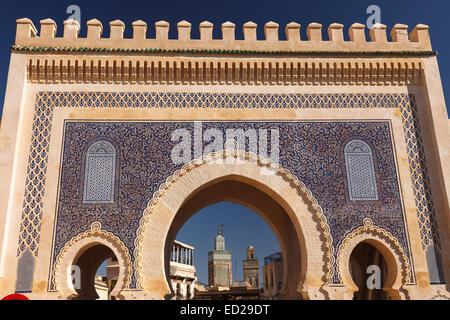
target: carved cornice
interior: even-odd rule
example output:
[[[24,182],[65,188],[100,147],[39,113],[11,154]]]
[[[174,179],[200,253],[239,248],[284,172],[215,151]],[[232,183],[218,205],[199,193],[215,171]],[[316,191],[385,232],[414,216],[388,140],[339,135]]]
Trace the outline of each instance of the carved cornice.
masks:
[[[254,84],[341,84],[400,85],[404,84],[408,85],[420,82],[423,74],[423,61],[419,57],[396,58],[371,57],[367,58],[350,57],[286,56],[281,55],[272,57],[255,56],[250,60],[245,56],[240,55],[220,56],[191,56],[187,54],[173,56],[162,54],[147,55],[99,54],[47,54],[42,53],[30,55],[27,59],[27,81],[34,83],[127,83],[135,84],[170,83],[206,83],[233,84],[237,83]]]

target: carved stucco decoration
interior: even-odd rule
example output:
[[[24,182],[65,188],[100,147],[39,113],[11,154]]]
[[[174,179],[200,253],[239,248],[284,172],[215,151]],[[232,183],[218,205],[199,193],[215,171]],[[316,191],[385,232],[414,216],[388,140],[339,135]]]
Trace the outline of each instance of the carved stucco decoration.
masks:
[[[111,233],[101,229],[101,223],[97,221],[92,223],[90,229],[71,239],[64,247],[56,259],[53,278],[55,282],[56,289],[59,294],[59,298],[66,299],[70,299],[76,296],[77,292],[69,283],[69,278],[70,274],[68,271],[74,262],[75,257],[80,254],[80,251],[95,245],[104,245],[113,251],[118,261],[120,268],[117,282],[110,295],[120,298],[120,292],[128,287],[131,277],[132,268],[130,255],[127,248],[119,238]]]
[[[154,193],[152,198],[148,203],[147,207],[141,220],[136,235],[134,254],[136,258],[134,262],[138,286],[141,287],[142,283],[143,264],[142,260],[144,243],[143,238],[152,215],[154,209],[165,195],[168,190],[182,177],[194,169],[218,161],[227,161],[231,158],[241,162],[246,165],[256,165],[265,170],[273,170],[274,174],[282,176],[296,191],[306,198],[314,216],[314,220],[319,224],[321,236],[324,246],[324,284],[331,283],[334,273],[334,249],[332,243],[332,238],[329,225],[321,207],[312,193],[299,179],[288,170],[283,168],[271,159],[261,157],[251,152],[246,152],[242,150],[230,149],[211,153],[198,159],[194,159],[188,164],[184,165],[181,169],[177,170],[160,185],[159,190]]]

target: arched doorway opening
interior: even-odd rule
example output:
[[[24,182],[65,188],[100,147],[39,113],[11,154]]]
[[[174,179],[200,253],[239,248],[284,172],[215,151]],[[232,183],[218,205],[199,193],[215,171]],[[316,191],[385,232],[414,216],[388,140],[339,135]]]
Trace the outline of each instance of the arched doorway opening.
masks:
[[[333,245],[328,222],[317,200],[308,188],[295,176],[272,161],[241,151],[222,150],[190,163],[177,170],[162,183],[149,201],[137,232],[135,256],[137,282],[142,287],[145,299],[170,299],[173,295],[173,290],[169,284],[169,260],[172,245],[179,230],[192,215],[205,206],[222,201],[228,201],[243,205],[260,215],[271,228],[278,239],[283,257],[285,272],[281,291],[287,299],[326,299],[328,295],[326,284],[331,280],[334,268],[332,264]]]
[[[189,299],[188,293],[191,287],[194,299],[214,299],[210,293],[216,287],[225,292],[227,298],[234,299],[245,297],[254,299],[259,298],[282,298],[278,293],[282,287],[284,274],[282,257],[276,261],[268,258],[278,253],[281,257],[280,244],[272,229],[260,215],[245,206],[227,201],[222,201],[203,208],[197,212],[185,223],[177,234],[170,259],[170,283],[182,280],[183,285],[187,288],[185,298]],[[276,286],[272,286],[264,280],[264,274],[273,269],[277,270]],[[194,282],[192,277],[195,273]],[[179,244],[190,244],[183,246]]]
[[[93,222],[89,230],[84,232],[66,244],[56,258],[54,270],[54,280],[56,289],[62,299],[96,299],[97,295],[93,284],[96,272],[103,261],[110,258],[111,260],[116,259],[114,263],[117,265],[115,278],[117,278],[113,287],[111,288],[110,297],[117,299],[126,299],[122,292],[129,284],[131,276],[131,260],[129,252],[121,240],[116,236],[102,229],[100,222]]]
[[[216,203],[225,201],[239,204],[248,208],[259,215],[270,227],[278,240],[282,254],[284,263],[283,268],[283,284],[279,291],[282,297],[286,299],[302,299],[297,290],[300,282],[305,279],[306,273],[306,263],[302,257],[302,250],[297,232],[292,221],[284,208],[267,193],[256,187],[257,183],[240,177],[226,177],[211,182],[198,189],[187,198],[178,211],[171,225],[166,239],[165,250],[165,261],[166,279],[170,285],[170,256],[172,252],[172,247],[176,236],[183,225],[195,214],[200,210],[206,207]]]
[[[75,300],[88,300],[105,299],[104,295],[108,296],[113,289],[113,284],[116,282],[110,282],[109,285],[105,275],[105,279],[97,279],[96,273],[99,268],[106,260],[117,261],[117,258],[112,250],[108,247],[102,244],[94,244],[94,245],[84,250],[80,250],[80,253],[73,259],[73,265],[78,267],[78,271],[79,279],[77,279],[78,285],[73,285],[77,295],[72,298]],[[119,274],[119,265],[115,264],[116,269],[112,272]]]
[[[386,281],[388,274],[388,267],[386,261],[380,251],[374,246],[366,242],[360,242],[353,250],[351,254],[349,264],[350,274],[354,282],[358,288],[354,293],[353,300],[388,300],[388,293],[382,289],[386,286]]]
[[[115,255],[103,261],[100,266],[97,270],[95,277],[95,287],[97,294],[100,297],[96,300],[115,300],[115,296],[111,296],[111,292],[112,292],[117,282],[119,273],[119,266],[117,258],[116,259]]]

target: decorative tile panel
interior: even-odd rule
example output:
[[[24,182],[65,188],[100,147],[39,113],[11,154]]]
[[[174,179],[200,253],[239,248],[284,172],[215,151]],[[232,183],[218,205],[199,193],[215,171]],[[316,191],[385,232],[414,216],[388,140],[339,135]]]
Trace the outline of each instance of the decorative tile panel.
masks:
[[[184,129],[193,132],[194,122],[152,121],[143,122],[129,121],[102,122],[96,121],[66,121],[65,130],[60,192],[58,201],[57,226],[54,241],[54,256],[58,255],[63,245],[93,221],[101,221],[103,228],[119,237],[131,252],[134,252],[135,236],[139,221],[153,194],[166,179],[167,174],[181,168],[182,164],[174,164],[171,160],[171,150],[177,142],[170,141],[171,133],[176,129]],[[263,129],[280,129],[280,164],[299,178],[315,196],[327,217],[335,247],[343,239],[348,231],[361,225],[364,218],[370,217],[376,225],[384,226],[398,239],[408,253],[409,249],[404,223],[404,218],[397,180],[389,121],[300,121],[234,122],[222,121],[220,122],[202,122],[203,130],[214,128],[222,132],[224,136],[227,129],[252,128],[256,130]],[[81,181],[82,164],[79,156],[93,139],[105,139],[116,142],[120,157],[116,171],[119,190],[117,204],[90,205],[83,204],[81,200]],[[346,195],[346,180],[343,151],[348,138],[359,136],[369,141],[374,147],[373,153],[379,166],[380,194],[379,201],[368,203],[350,201]]]
[[[431,189],[430,179],[428,173],[421,130],[417,112],[417,108],[414,97],[411,95],[406,97],[407,101],[401,108],[402,114],[402,119],[408,155],[410,172],[415,196],[416,206],[421,234],[422,245],[425,250],[434,244],[441,251],[440,237],[436,219],[436,215],[433,204],[433,199]]]
[[[102,122],[66,122],[60,189],[52,256],[55,257],[67,241],[83,231],[90,221],[99,220],[110,231],[119,237],[133,253],[133,235],[147,203],[158,186],[179,167],[167,159],[171,145],[167,143],[168,133],[177,128],[189,127],[193,124],[177,122],[138,122],[132,123]],[[293,172],[309,187],[324,209],[331,227],[335,247],[366,216],[396,236],[411,260],[398,186],[389,126],[388,122],[310,122],[252,122],[253,128],[278,126],[284,134],[280,138],[280,164]],[[422,239],[425,248],[434,243],[440,250],[440,244],[420,129],[413,96],[404,94],[256,94],[97,92],[40,92],[36,98],[32,138],[28,163],[21,228],[18,247],[18,257],[28,248],[35,257],[38,252],[39,239],[52,117],[54,108],[74,107],[125,108],[291,108],[401,108],[411,174],[414,189]],[[104,139],[116,141],[119,145],[118,161],[120,168],[115,167],[118,187],[118,199],[114,203],[92,204],[83,204],[82,155],[88,141]],[[377,205],[351,200],[345,196],[345,161],[343,156],[344,140],[359,137],[371,143],[376,169],[376,174],[379,180]],[[123,196],[135,190],[139,190],[132,201]],[[221,123],[223,130],[228,126],[239,126],[239,122],[231,123]],[[134,274],[129,288],[136,288]],[[53,282],[50,278],[49,290],[54,290]],[[80,206],[81,211],[70,211]],[[216,126],[220,123],[203,123]],[[125,163],[128,170],[122,170]],[[338,274],[335,283],[340,281]]]
[[[114,146],[110,143],[106,141],[97,141],[90,146],[86,155],[85,162],[85,175],[84,184],[83,203],[89,203],[93,204],[98,203],[110,203],[114,202],[114,193],[115,171],[116,154]]]
[[[372,151],[369,145],[363,141],[359,140],[353,140],[348,142],[344,149],[346,170],[349,195],[351,201],[357,201],[378,200],[377,186],[373,161]]]

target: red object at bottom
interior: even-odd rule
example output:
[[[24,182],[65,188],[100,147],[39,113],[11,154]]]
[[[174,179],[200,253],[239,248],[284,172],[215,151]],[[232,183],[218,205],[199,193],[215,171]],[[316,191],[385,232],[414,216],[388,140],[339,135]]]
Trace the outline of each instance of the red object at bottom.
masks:
[[[25,296],[21,294],[11,294],[9,295],[8,295],[1,299],[2,300],[28,300],[30,299]]]

